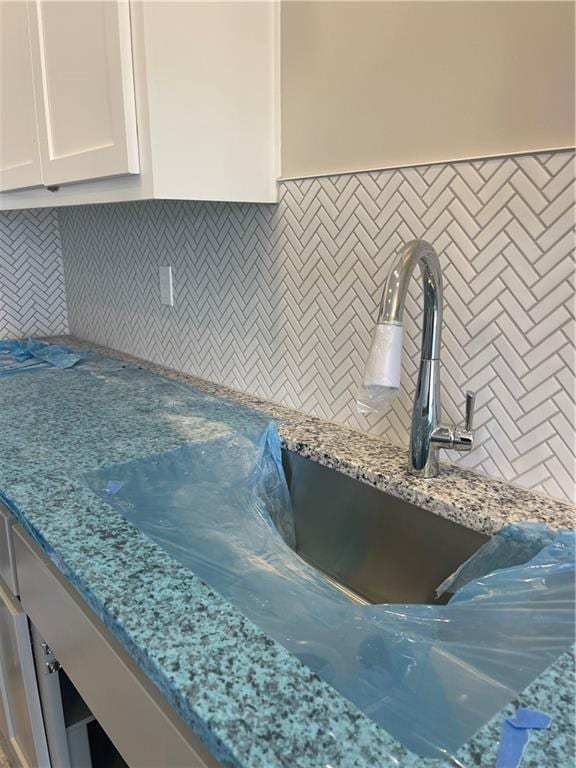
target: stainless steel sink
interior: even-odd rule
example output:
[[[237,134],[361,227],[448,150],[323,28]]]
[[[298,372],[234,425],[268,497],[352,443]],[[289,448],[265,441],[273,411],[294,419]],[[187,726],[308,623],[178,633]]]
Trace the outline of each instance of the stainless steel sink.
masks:
[[[487,540],[487,536],[466,528],[289,451],[283,451],[283,461],[291,496],[295,519],[297,543],[296,550],[302,559],[321,571],[353,601],[364,603],[436,603],[435,588]]]

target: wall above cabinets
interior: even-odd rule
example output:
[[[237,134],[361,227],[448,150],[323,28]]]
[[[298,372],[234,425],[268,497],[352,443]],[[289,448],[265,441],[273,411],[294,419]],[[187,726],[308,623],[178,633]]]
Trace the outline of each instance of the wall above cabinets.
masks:
[[[283,2],[281,60],[282,82],[282,177],[292,178],[451,161],[564,148],[575,146],[574,3],[551,0],[511,0],[454,2],[450,0],[392,0],[380,1]]]
[[[177,2],[130,0],[29,0],[0,0],[0,191],[0,209],[7,209],[159,198],[268,202],[276,201],[277,18],[278,8],[271,0],[256,2]]]

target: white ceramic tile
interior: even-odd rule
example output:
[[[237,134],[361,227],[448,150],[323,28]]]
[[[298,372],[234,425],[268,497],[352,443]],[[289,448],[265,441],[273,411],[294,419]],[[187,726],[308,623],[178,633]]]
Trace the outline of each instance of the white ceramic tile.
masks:
[[[165,201],[60,209],[71,328],[74,334],[219,382],[317,413],[406,444],[420,341],[419,286],[411,286],[407,309],[402,392],[390,414],[362,418],[356,413],[354,401],[387,269],[401,243],[416,237],[430,238],[439,249],[445,278],[445,325],[443,359],[445,417],[461,422],[465,388],[478,392],[477,448],[469,455],[450,454],[452,459],[484,472],[571,499],[574,495],[574,444],[566,429],[574,414],[574,378],[569,363],[574,360],[573,207],[574,153],[556,153],[287,182],[282,184],[279,206],[171,202]],[[172,264],[175,282],[175,308],[161,307],[157,294],[157,266]]]
[[[0,339],[66,333],[68,329],[61,247],[57,216],[53,209],[40,209],[36,210],[0,212]]]

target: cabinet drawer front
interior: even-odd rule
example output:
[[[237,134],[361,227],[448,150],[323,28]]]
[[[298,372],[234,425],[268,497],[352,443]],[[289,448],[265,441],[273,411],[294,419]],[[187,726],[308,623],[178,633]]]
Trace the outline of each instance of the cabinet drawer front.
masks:
[[[18,595],[18,589],[14,557],[13,549],[12,528],[12,523],[13,519],[11,514],[0,502],[0,577],[6,584],[13,595]]]
[[[116,639],[19,525],[14,525],[14,545],[22,605],[32,621],[51,648],[86,703],[128,764],[140,768],[157,768],[161,766],[193,766],[197,768],[216,768],[219,764],[132,660]]]

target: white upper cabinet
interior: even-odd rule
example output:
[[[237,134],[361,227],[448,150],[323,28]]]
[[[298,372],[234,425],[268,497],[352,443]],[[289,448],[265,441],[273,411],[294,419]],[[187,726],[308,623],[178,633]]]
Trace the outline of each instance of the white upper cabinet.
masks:
[[[31,6],[30,22],[40,150],[44,185],[57,185],[69,182],[138,172],[139,168],[131,47],[129,4],[127,0],[88,0],[80,3],[67,0],[39,0]]]
[[[0,190],[23,188],[42,184],[42,176],[38,144],[34,97],[27,3],[18,0],[0,3]]]
[[[276,195],[275,134],[276,67],[274,38],[276,6],[267,0],[209,0],[162,0],[142,3],[141,24],[148,76],[147,96],[149,107],[154,183],[156,196],[215,200],[264,201],[274,200]]]
[[[279,80],[279,3],[275,0],[71,0],[30,0],[27,16],[8,7],[25,7],[21,0],[0,0],[0,7],[14,28],[18,19],[20,43],[3,43],[14,35],[2,31],[2,61],[10,56],[18,61],[3,68],[0,111],[10,130],[3,130],[0,140],[2,159],[0,209],[8,209],[161,198],[250,202],[273,202],[277,201]],[[40,161],[26,178],[23,164],[39,145]],[[26,69],[22,51],[31,52],[32,70]]]

